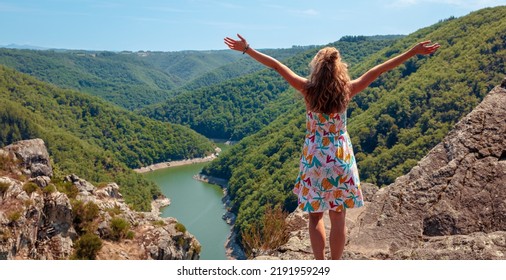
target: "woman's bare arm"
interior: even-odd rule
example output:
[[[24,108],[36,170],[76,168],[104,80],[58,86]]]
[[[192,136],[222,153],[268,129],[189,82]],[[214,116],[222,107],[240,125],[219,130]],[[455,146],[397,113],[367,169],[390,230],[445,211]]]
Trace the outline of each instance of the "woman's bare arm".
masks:
[[[409,50],[378,65],[372,68],[360,77],[356,79],[351,82],[351,98],[355,95],[366,88],[376,79],[383,73],[387,71],[391,70],[403,63],[410,58],[415,55],[419,54],[426,55],[433,53],[441,46],[437,43],[430,45],[431,41],[425,41],[419,43],[413,47]]]
[[[250,47],[246,40],[241,36],[237,34],[240,40],[235,40],[231,38],[227,37],[224,40],[225,44],[232,50],[240,51],[249,55],[254,59],[266,66],[275,70],[293,87],[299,91],[303,93],[307,79],[300,76],[295,73],[288,67],[277,60]]]

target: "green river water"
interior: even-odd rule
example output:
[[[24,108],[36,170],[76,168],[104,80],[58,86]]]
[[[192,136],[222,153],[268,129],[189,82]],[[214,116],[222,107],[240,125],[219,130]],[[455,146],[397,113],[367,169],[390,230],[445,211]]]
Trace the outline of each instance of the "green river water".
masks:
[[[200,259],[205,260],[223,260],[227,259],[225,251],[225,243],[230,231],[230,226],[222,219],[225,209],[221,200],[223,196],[223,191],[219,186],[195,180],[193,176],[199,173],[203,167],[210,163],[200,163],[183,166],[172,167],[145,173],[146,178],[152,180],[160,187],[163,194],[172,200],[170,206],[163,208],[161,217],[173,217],[186,226],[188,231],[194,235],[202,245],[202,249]],[[222,150],[228,148],[221,145],[219,145]]]

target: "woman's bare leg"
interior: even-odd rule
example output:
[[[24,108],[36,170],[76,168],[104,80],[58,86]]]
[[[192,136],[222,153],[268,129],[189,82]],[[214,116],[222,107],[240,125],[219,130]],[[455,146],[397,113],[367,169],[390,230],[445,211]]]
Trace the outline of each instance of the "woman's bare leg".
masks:
[[[336,260],[341,259],[344,249],[346,239],[345,210],[339,212],[333,211],[329,211],[329,215],[331,222],[331,229],[329,239],[331,254],[331,259]]]
[[[325,233],[325,229],[323,221],[323,213],[309,213],[309,232],[311,244],[314,256],[316,260],[323,260],[325,255],[325,241],[326,237]]]

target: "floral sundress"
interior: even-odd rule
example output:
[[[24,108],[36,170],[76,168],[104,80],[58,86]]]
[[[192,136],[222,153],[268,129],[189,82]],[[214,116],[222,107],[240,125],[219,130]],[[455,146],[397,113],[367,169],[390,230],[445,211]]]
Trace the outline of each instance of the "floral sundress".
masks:
[[[299,172],[293,191],[298,197],[298,207],[307,212],[323,212],[327,210],[341,211],[346,208],[358,208],[364,205],[357,166],[350,138],[347,131],[346,122],[346,112],[329,114],[317,113],[307,111],[306,116],[306,134],[300,164]]]

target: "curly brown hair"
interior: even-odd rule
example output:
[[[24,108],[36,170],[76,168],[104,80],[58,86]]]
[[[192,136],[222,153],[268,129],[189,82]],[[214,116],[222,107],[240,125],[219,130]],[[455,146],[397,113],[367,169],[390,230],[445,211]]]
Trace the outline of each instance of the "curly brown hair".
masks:
[[[306,86],[304,95],[308,110],[316,112],[328,114],[335,113],[341,113],[346,109],[350,99],[350,78],[348,74],[347,64],[342,61],[338,50],[333,47],[327,47],[320,50],[313,59],[310,64],[311,72]]]

